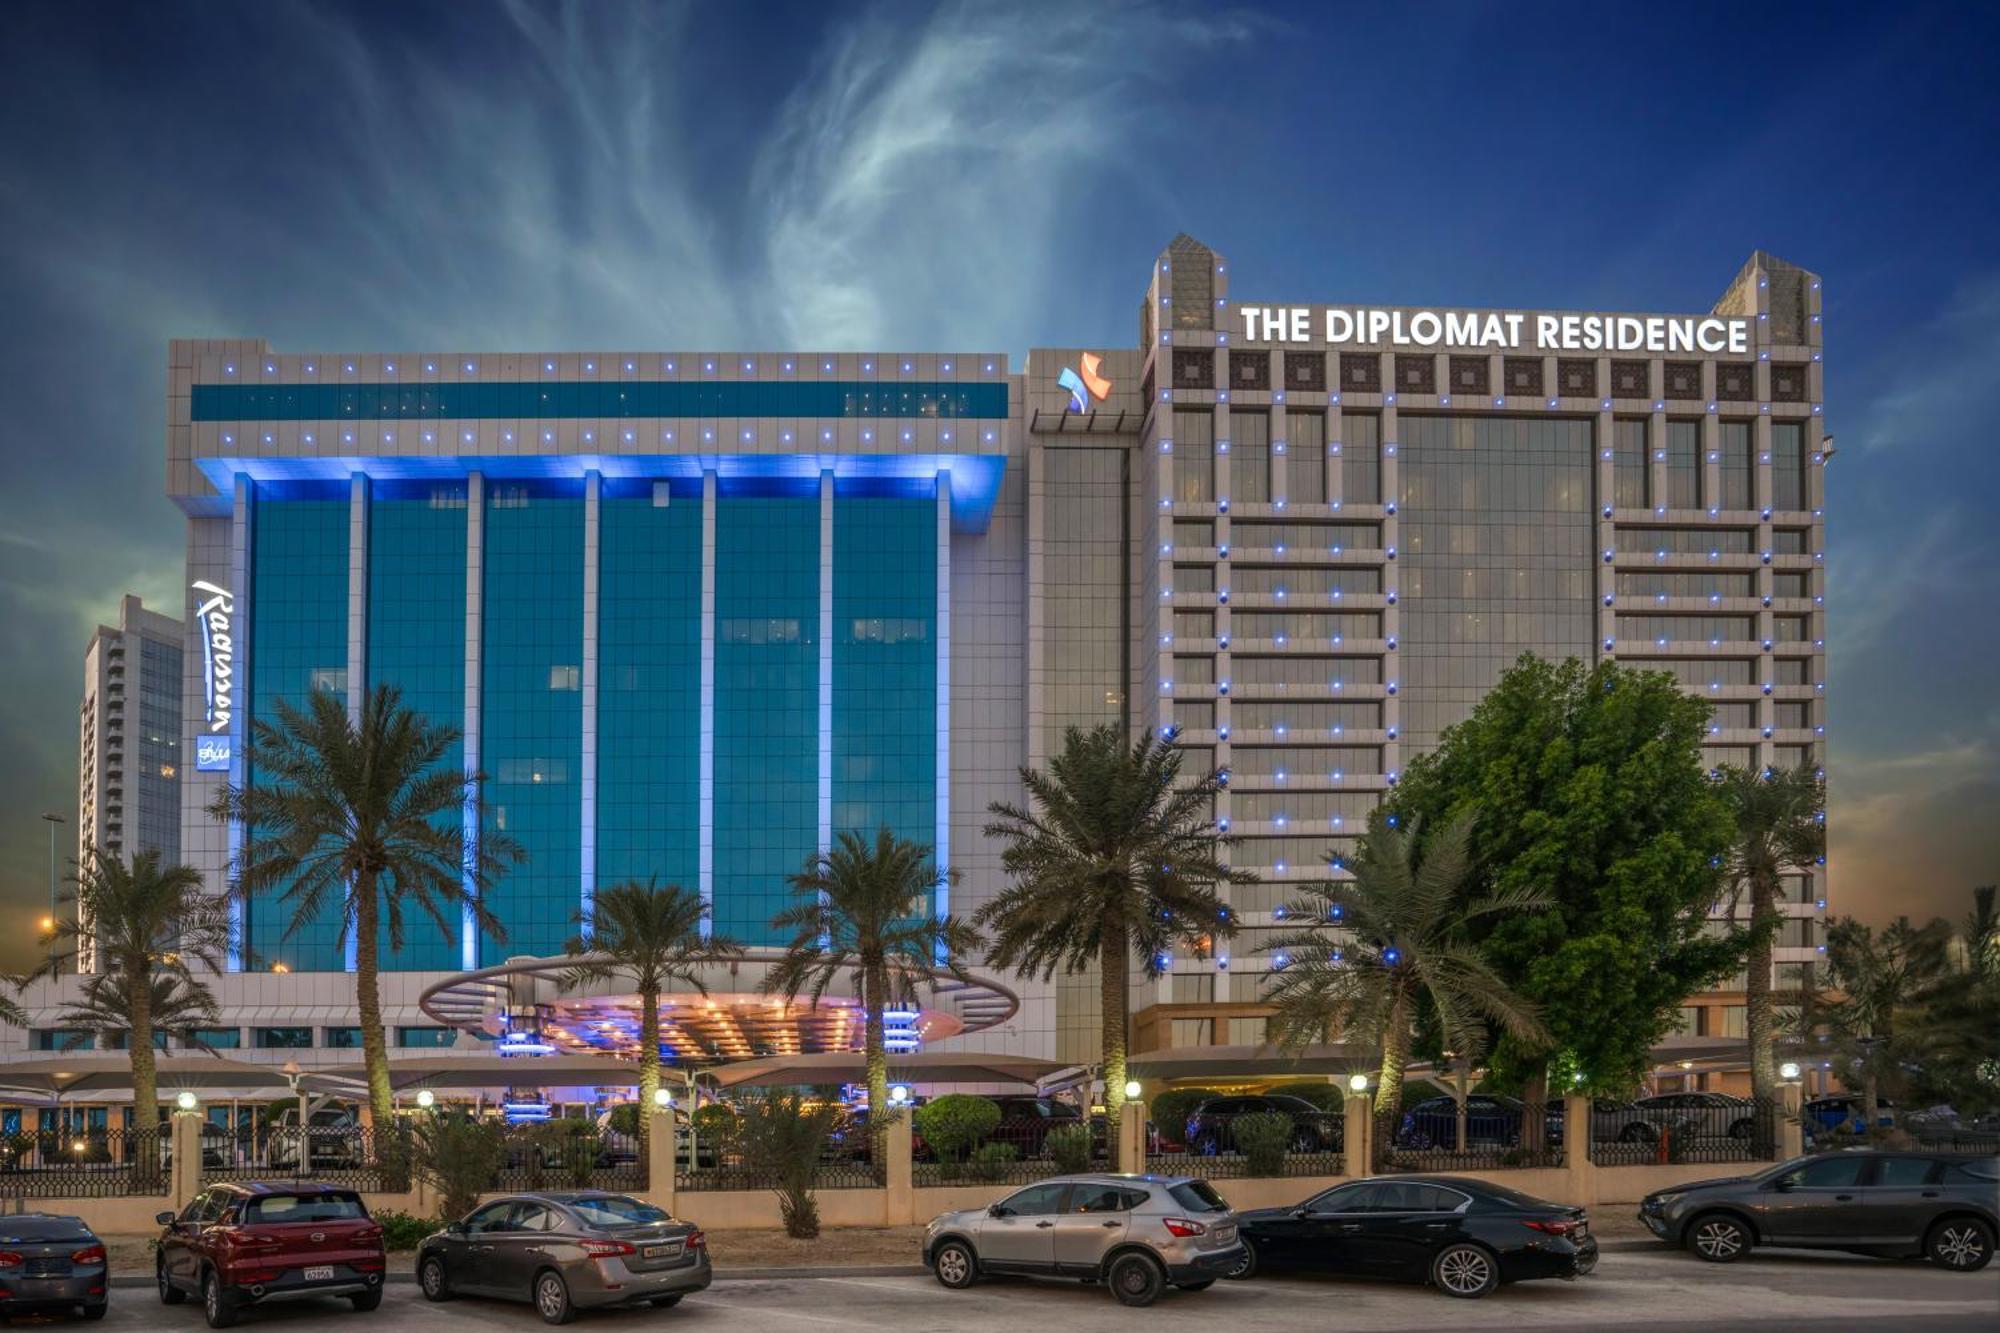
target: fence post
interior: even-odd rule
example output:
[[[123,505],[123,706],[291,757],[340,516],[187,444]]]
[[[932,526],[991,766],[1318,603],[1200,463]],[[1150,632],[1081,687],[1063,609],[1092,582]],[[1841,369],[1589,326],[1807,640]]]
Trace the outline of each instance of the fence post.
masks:
[[[1118,1132],[1118,1171],[1130,1174],[1144,1174],[1146,1154],[1146,1102],[1139,1100],[1124,1102],[1120,1109]]]
[[[1593,1099],[1588,1096],[1569,1094],[1563,1097],[1563,1162],[1566,1175],[1569,1200],[1582,1207],[1595,1207],[1598,1201],[1595,1164],[1590,1159]]]
[[[1777,1142],[1779,1162],[1803,1155],[1802,1088],[1798,1082],[1787,1082],[1781,1085],[1779,1103],[1779,1120]]]
[[[1372,1098],[1366,1094],[1358,1095],[1350,1093],[1343,1097],[1343,1171],[1345,1175],[1359,1178],[1373,1173],[1373,1154],[1371,1136],[1373,1123]]]
[[[202,1121],[200,1112],[175,1110],[170,1117],[169,1126],[172,1160],[169,1186],[173,1209],[179,1212],[201,1189],[202,1161],[201,1133]]]
[[[648,1201],[672,1215],[674,1210],[676,1179],[677,1139],[676,1112],[670,1108],[649,1108],[648,1137]]]
[[[881,1141],[886,1158],[881,1177],[887,1190],[884,1223],[889,1226],[910,1225],[918,1221],[914,1190],[912,1113],[907,1106],[890,1115]]]

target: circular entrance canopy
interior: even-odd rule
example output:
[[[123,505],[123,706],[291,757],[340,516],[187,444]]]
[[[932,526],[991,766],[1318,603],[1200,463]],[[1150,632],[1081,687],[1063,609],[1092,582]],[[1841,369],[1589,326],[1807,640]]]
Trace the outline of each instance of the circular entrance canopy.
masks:
[[[854,1051],[863,1046],[865,1020],[852,977],[844,976],[815,1004],[804,998],[793,1001],[763,993],[761,986],[784,950],[753,947],[737,962],[704,968],[701,979],[706,991],[690,989],[661,996],[662,1044],[675,1065],[699,1067],[730,1061]],[[640,1001],[625,979],[565,986],[573,967],[599,959],[595,956],[524,958],[446,979],[420,996],[421,1009],[435,1020],[484,1037],[499,1038],[526,1018],[557,1055],[637,1057]],[[896,978],[906,996],[889,1013],[899,1037],[891,1056],[911,1053],[925,1044],[996,1027],[1018,1012],[1019,997],[1000,983],[968,973],[963,980],[946,976],[933,986],[907,977]]]

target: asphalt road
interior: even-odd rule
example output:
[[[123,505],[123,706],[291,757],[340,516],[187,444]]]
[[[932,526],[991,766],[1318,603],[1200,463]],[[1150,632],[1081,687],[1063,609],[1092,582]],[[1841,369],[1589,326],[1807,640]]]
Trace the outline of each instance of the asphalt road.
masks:
[[[1596,1275],[1573,1283],[1537,1282],[1510,1286],[1479,1302],[1454,1301],[1428,1289],[1362,1280],[1291,1278],[1220,1284],[1202,1293],[1171,1292],[1148,1311],[1124,1310],[1102,1288],[1023,1280],[986,1282],[965,1293],[948,1292],[926,1276],[723,1280],[671,1311],[644,1310],[583,1315],[578,1329],[798,1333],[832,1329],[1012,1333],[1054,1327],[1257,1329],[1259,1333],[1321,1333],[1325,1330],[1616,1329],[1623,1333],[1671,1329],[1729,1330],[1798,1327],[1947,1330],[1992,1329],[2000,1319],[2000,1267],[1975,1275],[1953,1275],[1919,1263],[1818,1255],[1757,1255],[1730,1267],[1707,1265],[1676,1251],[1607,1252]],[[409,1283],[396,1283],[378,1313],[356,1316],[343,1301],[284,1306],[246,1313],[241,1327],[283,1333],[420,1329],[449,1333],[542,1327],[528,1306],[469,1298],[430,1306]],[[115,1289],[110,1315],[99,1327],[193,1333],[205,1327],[194,1305],[163,1309],[149,1290]]]

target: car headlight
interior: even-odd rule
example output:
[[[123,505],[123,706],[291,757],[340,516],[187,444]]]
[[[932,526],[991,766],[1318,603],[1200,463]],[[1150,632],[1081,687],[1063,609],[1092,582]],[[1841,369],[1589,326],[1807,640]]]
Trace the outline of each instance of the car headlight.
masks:
[[[1663,1208],[1669,1206],[1683,1196],[1678,1192],[1666,1192],[1650,1196],[1648,1202]]]

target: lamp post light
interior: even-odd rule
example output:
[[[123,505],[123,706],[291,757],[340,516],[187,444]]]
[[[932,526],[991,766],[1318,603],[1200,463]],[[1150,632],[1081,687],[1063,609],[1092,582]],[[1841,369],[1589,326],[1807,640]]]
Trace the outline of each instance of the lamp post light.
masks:
[[[1801,1079],[1801,1066],[1796,1061],[1785,1061],[1779,1067],[1779,1073],[1781,1080],[1790,1083],[1798,1083]]]
[[[653,1094],[654,1107],[659,1110],[668,1110],[672,1108],[674,1103],[674,1096],[671,1090],[665,1087],[658,1087]]]
[[[1348,1083],[1348,1091],[1356,1096],[1367,1093],[1369,1083],[1368,1076],[1364,1073],[1357,1073],[1350,1076]]]
[[[175,1104],[178,1111],[184,1113],[194,1113],[198,1107],[198,1098],[193,1091],[184,1089],[177,1093],[175,1100]]]
[[[1128,1079],[1123,1086],[1124,1098],[1129,1101],[1139,1101],[1143,1090],[1139,1081]]]
[[[416,1103],[419,1109],[427,1111],[434,1109],[436,1100],[434,1092],[430,1089],[426,1088],[418,1091],[416,1095]]]

